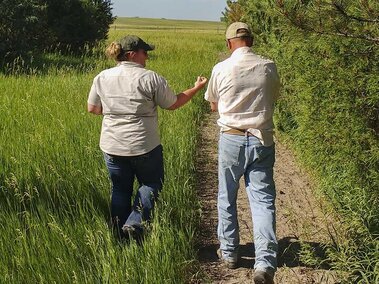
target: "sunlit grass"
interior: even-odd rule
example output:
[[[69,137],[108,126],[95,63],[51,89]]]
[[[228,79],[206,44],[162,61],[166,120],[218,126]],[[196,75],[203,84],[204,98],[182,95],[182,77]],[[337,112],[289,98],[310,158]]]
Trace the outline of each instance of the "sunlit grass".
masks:
[[[86,113],[87,95],[94,76],[105,67],[114,65],[102,57],[85,56],[81,65],[77,58],[51,54],[44,56],[48,63],[29,72],[18,69],[13,70],[16,75],[0,75],[0,207],[1,230],[0,239],[0,282],[5,283],[183,283],[189,276],[191,263],[194,259],[193,239],[199,208],[194,188],[194,166],[193,159],[197,143],[198,126],[205,108],[201,94],[181,110],[173,112],[159,111],[159,121],[165,160],[166,182],[149,236],[142,246],[122,244],[115,239],[108,227],[110,186],[106,170],[98,144],[100,131],[101,118]],[[195,32],[171,33],[139,30],[117,31],[110,31],[109,40],[117,39],[127,33],[133,33],[156,45],[156,50],[151,53],[148,67],[167,78],[172,88],[177,92],[192,86],[196,77],[201,74],[209,76],[212,67],[217,60],[218,52],[223,49],[222,36],[213,30],[199,34]],[[20,68],[21,64],[14,64],[15,68]]]

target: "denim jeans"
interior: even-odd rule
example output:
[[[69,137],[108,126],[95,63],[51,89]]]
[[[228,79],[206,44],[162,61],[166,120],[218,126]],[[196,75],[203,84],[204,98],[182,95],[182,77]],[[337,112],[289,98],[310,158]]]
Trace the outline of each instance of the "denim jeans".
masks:
[[[142,222],[150,220],[152,211],[154,208],[154,204],[162,188],[164,176],[163,157],[162,146],[160,145],[151,151],[145,154],[137,156],[117,156],[104,153],[104,157],[112,184],[111,209],[111,214],[112,220],[118,231],[122,235],[121,227],[125,224],[142,228]],[[132,206],[133,185],[136,177],[140,187],[136,194]]]
[[[233,260],[237,259],[239,243],[239,229],[237,215],[237,204],[236,204],[240,178],[244,175],[246,189],[252,215],[255,252],[255,269],[266,271],[273,275],[277,267],[277,252],[278,246],[275,233],[276,228],[275,213],[275,202],[276,194],[273,176],[273,168],[275,160],[275,145],[267,147],[262,145],[259,139],[254,136],[243,136],[221,133],[219,141],[219,166],[218,219],[218,236],[223,257]]]

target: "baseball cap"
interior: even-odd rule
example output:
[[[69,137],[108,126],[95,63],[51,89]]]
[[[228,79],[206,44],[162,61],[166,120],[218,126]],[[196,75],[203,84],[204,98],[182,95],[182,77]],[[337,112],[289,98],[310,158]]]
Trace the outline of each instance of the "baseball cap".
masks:
[[[127,35],[119,41],[119,42],[121,46],[124,51],[138,51],[136,50],[142,49],[146,51],[154,50],[155,48],[155,46],[147,43],[137,36],[133,35]]]
[[[245,23],[239,22],[235,22],[228,26],[228,27],[226,31],[226,39],[238,38],[243,37],[252,37],[251,31],[249,26]]]

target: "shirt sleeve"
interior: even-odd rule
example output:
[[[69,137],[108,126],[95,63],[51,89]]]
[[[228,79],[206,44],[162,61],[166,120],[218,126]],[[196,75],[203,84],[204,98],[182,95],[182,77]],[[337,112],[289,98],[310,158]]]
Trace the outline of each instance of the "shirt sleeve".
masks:
[[[168,85],[167,81],[162,77],[158,75],[157,78],[157,83],[154,96],[154,100],[157,105],[164,109],[168,109],[169,108],[177,101],[177,97],[175,93],[172,91]]]
[[[96,87],[98,80],[98,76],[96,76],[93,81],[93,83],[90,90],[87,103],[96,106],[101,106],[101,99],[97,91],[97,87]]]
[[[214,68],[212,71],[212,72],[211,76],[209,80],[207,89],[204,96],[205,100],[209,101],[210,102],[218,102],[218,91],[216,77],[216,73]]]
[[[271,82],[271,89],[275,101],[279,98],[280,92],[280,79],[278,74],[276,65],[275,63],[271,63],[269,66],[269,71]]]

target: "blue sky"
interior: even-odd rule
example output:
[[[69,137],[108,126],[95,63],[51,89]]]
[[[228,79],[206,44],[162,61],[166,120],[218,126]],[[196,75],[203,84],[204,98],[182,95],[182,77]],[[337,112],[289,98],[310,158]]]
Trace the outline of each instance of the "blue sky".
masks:
[[[207,20],[212,21],[219,21],[226,4],[226,0],[132,0],[112,0],[113,6],[113,14],[117,16],[134,17],[162,18],[173,19]]]

